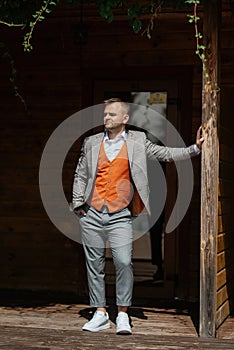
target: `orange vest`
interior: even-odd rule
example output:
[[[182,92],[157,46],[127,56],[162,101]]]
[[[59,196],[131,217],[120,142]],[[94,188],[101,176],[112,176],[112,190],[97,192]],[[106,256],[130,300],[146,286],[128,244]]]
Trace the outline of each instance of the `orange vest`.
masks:
[[[96,176],[96,180],[92,197],[90,204],[95,208],[100,211],[105,203],[110,213],[116,212],[128,206],[131,200],[133,193],[133,188],[131,183],[131,179],[129,165],[126,143],[124,143],[120,151],[116,157],[113,161],[108,160],[104,148],[104,141],[101,146],[99,155],[97,172]]]
[[[107,206],[110,213],[116,212],[129,206],[132,215],[139,214],[145,211],[145,207],[134,184],[132,184],[126,144],[125,141],[119,153],[113,161],[109,161],[106,155],[103,142],[101,146],[98,161],[96,179],[94,188],[90,204],[100,212],[104,204]]]

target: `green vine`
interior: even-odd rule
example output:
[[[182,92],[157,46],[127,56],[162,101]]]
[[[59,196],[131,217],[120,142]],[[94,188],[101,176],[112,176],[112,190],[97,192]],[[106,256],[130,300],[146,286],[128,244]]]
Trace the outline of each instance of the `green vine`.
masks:
[[[24,51],[30,52],[33,48],[31,42],[34,29],[37,24],[45,19],[45,15],[51,13],[53,9],[53,7],[57,6],[58,2],[57,0],[57,3],[53,0],[43,0],[43,3],[40,9],[36,11],[37,12],[31,16],[35,19],[29,23],[30,31],[25,34],[23,42]]]
[[[195,32],[196,44],[196,53],[200,59],[202,63],[202,67],[204,74],[205,77],[207,81],[206,82],[207,85],[210,85],[211,83],[208,72],[207,73],[206,63],[207,61],[205,53],[206,48],[201,42],[201,41],[203,37],[201,33],[198,28],[198,22],[200,19],[197,14],[197,9],[200,2],[199,0],[185,0],[185,2],[191,5],[194,5],[194,8],[193,15],[188,15],[189,19],[189,23],[194,23]]]
[[[0,23],[9,27],[20,27],[24,29],[32,13],[41,5],[38,4],[41,4],[41,0],[0,0]]]
[[[14,23],[9,23],[5,21],[0,20],[0,24],[3,24],[9,27],[25,27],[25,23],[18,23],[20,24]]]
[[[193,14],[188,15],[190,23],[194,23],[196,43],[196,53],[201,61],[204,75],[208,87],[211,84],[207,70],[206,48],[202,42],[202,35],[198,27],[198,23],[200,19],[197,14],[199,4],[203,4],[205,0],[151,0],[145,1],[135,0],[137,1],[119,0],[66,0],[67,4],[74,6],[80,6],[94,4],[97,8],[101,17],[106,19],[108,23],[114,21],[115,10],[122,9],[127,11],[130,24],[135,33],[142,32],[142,35],[146,34],[149,39],[154,28],[154,23],[158,15],[161,11],[163,7],[169,6],[175,8],[185,8],[189,6],[193,6]],[[10,27],[17,27],[27,31],[23,39],[23,44],[24,51],[29,52],[33,49],[32,42],[34,31],[37,25],[45,19],[47,15],[54,11],[60,0],[0,0],[0,24]],[[3,55],[11,64],[12,75],[10,79],[14,89],[15,95],[24,101],[19,93],[16,83],[16,73],[14,61],[7,50]],[[149,18],[149,22],[146,28],[142,31],[142,24],[144,18]]]
[[[146,34],[149,40],[150,38],[151,40],[151,34],[154,28],[154,23],[158,15],[161,11],[163,3],[163,0],[159,0],[157,4],[155,2],[153,7],[152,5],[151,11],[152,15],[151,15],[149,23],[145,29],[142,33],[142,36]]]
[[[24,106],[27,111],[26,101],[25,103],[25,101],[21,94],[19,92],[19,88],[18,88],[16,80],[17,76],[17,71],[16,69],[14,60],[11,55],[5,44],[2,42],[0,42],[0,50],[2,53],[2,58],[7,60],[10,65],[11,69],[11,75],[9,79],[10,82],[12,86],[14,93],[15,96],[20,99],[21,102]]]

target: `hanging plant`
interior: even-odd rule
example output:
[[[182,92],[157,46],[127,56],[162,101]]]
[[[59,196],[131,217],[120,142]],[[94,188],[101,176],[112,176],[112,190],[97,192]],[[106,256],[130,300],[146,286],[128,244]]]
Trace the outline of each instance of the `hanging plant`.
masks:
[[[58,2],[59,1],[55,2],[54,0],[43,0],[43,3],[40,9],[35,12],[32,16],[32,18],[35,20],[31,20],[29,24],[30,30],[25,34],[23,42],[23,46],[25,51],[31,51],[33,47],[32,46],[31,41],[34,29],[38,23],[44,20],[46,15],[51,13],[54,7],[57,6]]]
[[[207,71],[206,64],[207,61],[205,53],[206,48],[201,41],[203,37],[198,27],[198,22],[200,19],[200,18],[197,14],[197,9],[200,2],[199,0],[185,0],[185,2],[189,4],[194,6],[194,8],[193,15],[188,15],[189,19],[189,23],[195,24],[194,25],[195,30],[196,46],[196,54],[200,59],[202,63],[202,67],[204,74],[205,77],[207,81],[206,80],[207,85],[210,85],[211,82],[210,81],[209,75]]]
[[[2,58],[8,62],[10,66],[11,74],[9,78],[9,80],[12,86],[14,93],[15,96],[20,99],[21,102],[24,106],[27,111],[27,109],[26,103],[19,91],[19,88],[16,81],[17,75],[17,71],[15,66],[15,62],[13,58],[5,44],[6,43],[0,42],[0,51]]]
[[[135,33],[139,33],[142,31],[142,35],[146,34],[149,39],[154,28],[154,24],[157,17],[164,7],[170,6],[174,8],[188,8],[188,6],[193,6],[193,14],[188,14],[189,22],[195,26],[196,53],[202,62],[203,71],[209,85],[210,81],[206,66],[206,48],[202,42],[202,34],[198,28],[198,23],[200,19],[197,14],[199,5],[204,2],[201,0],[150,0],[146,1],[110,0],[66,0],[67,4],[71,6],[82,6],[86,4],[95,4],[99,12],[100,16],[110,23],[114,20],[114,16],[115,10],[120,9],[127,12],[131,27],[132,27]],[[29,52],[33,49],[32,41],[35,28],[40,22],[44,21],[49,14],[54,11],[59,4],[61,0],[0,0],[0,24],[10,27],[18,27],[27,32],[24,33],[23,44],[24,51]],[[147,16],[149,17],[149,22],[146,28],[142,30],[142,18]],[[16,72],[14,71],[14,78],[12,81],[15,91],[18,91],[18,87],[15,85],[15,76]],[[9,57],[10,62],[12,61]]]

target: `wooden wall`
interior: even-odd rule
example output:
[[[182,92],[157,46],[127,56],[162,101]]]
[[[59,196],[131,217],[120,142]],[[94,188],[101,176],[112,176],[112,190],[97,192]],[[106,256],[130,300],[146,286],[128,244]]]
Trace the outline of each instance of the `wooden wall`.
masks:
[[[218,219],[217,253],[217,314],[216,325],[217,327],[223,322],[233,309],[234,305],[234,249],[233,226],[234,198],[234,158],[233,139],[234,135],[233,128],[233,115],[234,117],[232,102],[234,91],[233,82],[228,86],[224,86],[222,89],[220,128],[219,132],[220,146],[219,196]]]
[[[22,52],[20,31],[3,28],[3,36],[15,60],[18,71],[18,84],[27,104],[28,109],[26,113],[23,106],[13,95],[9,81],[9,68],[6,62],[2,62],[0,99],[1,117],[1,191],[0,256],[1,276],[0,289],[46,290],[64,292],[73,292],[80,296],[87,295],[82,248],[61,234],[49,220],[41,202],[38,183],[38,171],[42,152],[47,140],[56,127],[71,114],[92,103],[93,82],[92,77],[116,80],[123,76],[128,79],[133,76],[143,78],[145,72],[170,69],[181,67],[190,67],[192,74],[192,116],[183,115],[181,122],[189,120],[192,130],[186,142],[193,142],[196,130],[201,121],[201,68],[199,60],[195,54],[194,27],[187,22],[187,13],[164,13],[158,17],[151,40],[133,33],[125,17],[119,15],[118,20],[109,25],[89,11],[83,13],[88,29],[87,41],[81,45],[76,41],[75,26],[79,17],[79,11],[62,10],[58,9],[56,13],[40,25],[35,32],[33,53],[27,54]],[[200,172],[200,162],[199,158],[193,160],[195,176],[194,192],[190,210],[190,223],[187,234],[186,267],[186,280],[178,282],[177,295],[190,300],[198,300],[199,292]],[[222,86],[229,86],[234,83],[233,60],[233,24],[231,12],[227,10],[223,16],[222,65]],[[69,200],[70,198],[72,178],[77,156],[78,147],[73,147],[66,160],[64,171],[64,189]],[[229,223],[229,238],[233,225]],[[220,231],[220,242],[222,233],[228,232]],[[232,146],[227,144],[229,151]]]
[[[7,62],[1,60],[1,90],[0,94],[1,102],[1,169],[0,176],[1,182],[0,261],[1,277],[0,288],[10,290],[48,291],[73,293],[81,295],[85,293],[83,282],[84,268],[81,257],[83,253],[81,247],[61,234],[50,221],[43,207],[39,190],[39,168],[41,156],[46,143],[54,129],[65,119],[73,113],[81,108],[81,85],[79,79],[80,74],[77,65],[76,57],[63,50],[59,34],[59,22],[53,19],[51,23],[39,29],[36,35],[35,41],[40,43],[31,54],[23,54],[19,31],[12,31],[5,28],[3,37],[14,59],[18,72],[18,83],[22,96],[26,99],[27,111],[19,100],[14,96],[9,81],[10,70]],[[64,185],[69,193],[75,164],[67,163],[64,173]]]
[[[221,111],[219,125],[219,152],[220,156],[219,171],[219,196],[218,219],[217,250],[217,285],[216,306],[217,310],[216,317],[216,328],[218,328],[227,317],[233,309],[234,287],[234,252],[233,229],[234,195],[234,153],[232,140],[234,136],[233,129],[233,119],[234,115],[233,110],[232,103],[234,91],[234,83],[233,79],[234,71],[233,65],[234,59],[233,39],[234,23],[233,16],[226,14],[223,18],[222,22],[221,43],[222,50],[221,61],[222,66],[221,73],[221,89],[220,93],[221,101]]]

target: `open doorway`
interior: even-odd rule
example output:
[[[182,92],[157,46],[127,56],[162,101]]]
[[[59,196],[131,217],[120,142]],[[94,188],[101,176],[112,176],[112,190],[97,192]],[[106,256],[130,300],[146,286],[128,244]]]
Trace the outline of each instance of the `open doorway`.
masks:
[[[181,272],[180,260],[179,241],[183,235],[179,234],[179,227],[169,234],[164,234],[165,223],[169,218],[175,202],[177,194],[177,173],[174,164],[170,164],[163,165],[163,171],[165,175],[167,190],[166,202],[161,215],[155,223],[154,232],[150,230],[138,239],[134,241],[133,259],[134,269],[134,298],[172,298],[176,296],[176,289],[178,280],[178,276]],[[100,80],[96,79],[93,84],[93,103],[96,104],[102,103],[105,98],[114,97],[121,97],[135,104],[141,104],[145,106],[148,103],[150,107],[162,115],[180,132],[181,104],[181,87],[178,79],[156,80],[133,80],[129,81],[125,80]],[[162,134],[161,140],[154,139],[154,132],[146,134],[152,141],[167,144],[167,131],[164,125],[158,126],[156,121],[146,117],[133,123],[142,129],[153,130],[160,127]],[[107,296],[114,297],[115,291],[115,274],[110,252],[107,250],[106,274],[107,292]],[[152,165],[149,164],[149,180],[155,182]],[[151,125],[145,125],[147,118]],[[186,242],[184,241],[183,246],[186,250]],[[187,252],[185,251],[183,256],[186,257]],[[157,271],[161,272],[157,277]],[[186,269],[186,265],[182,268]]]

